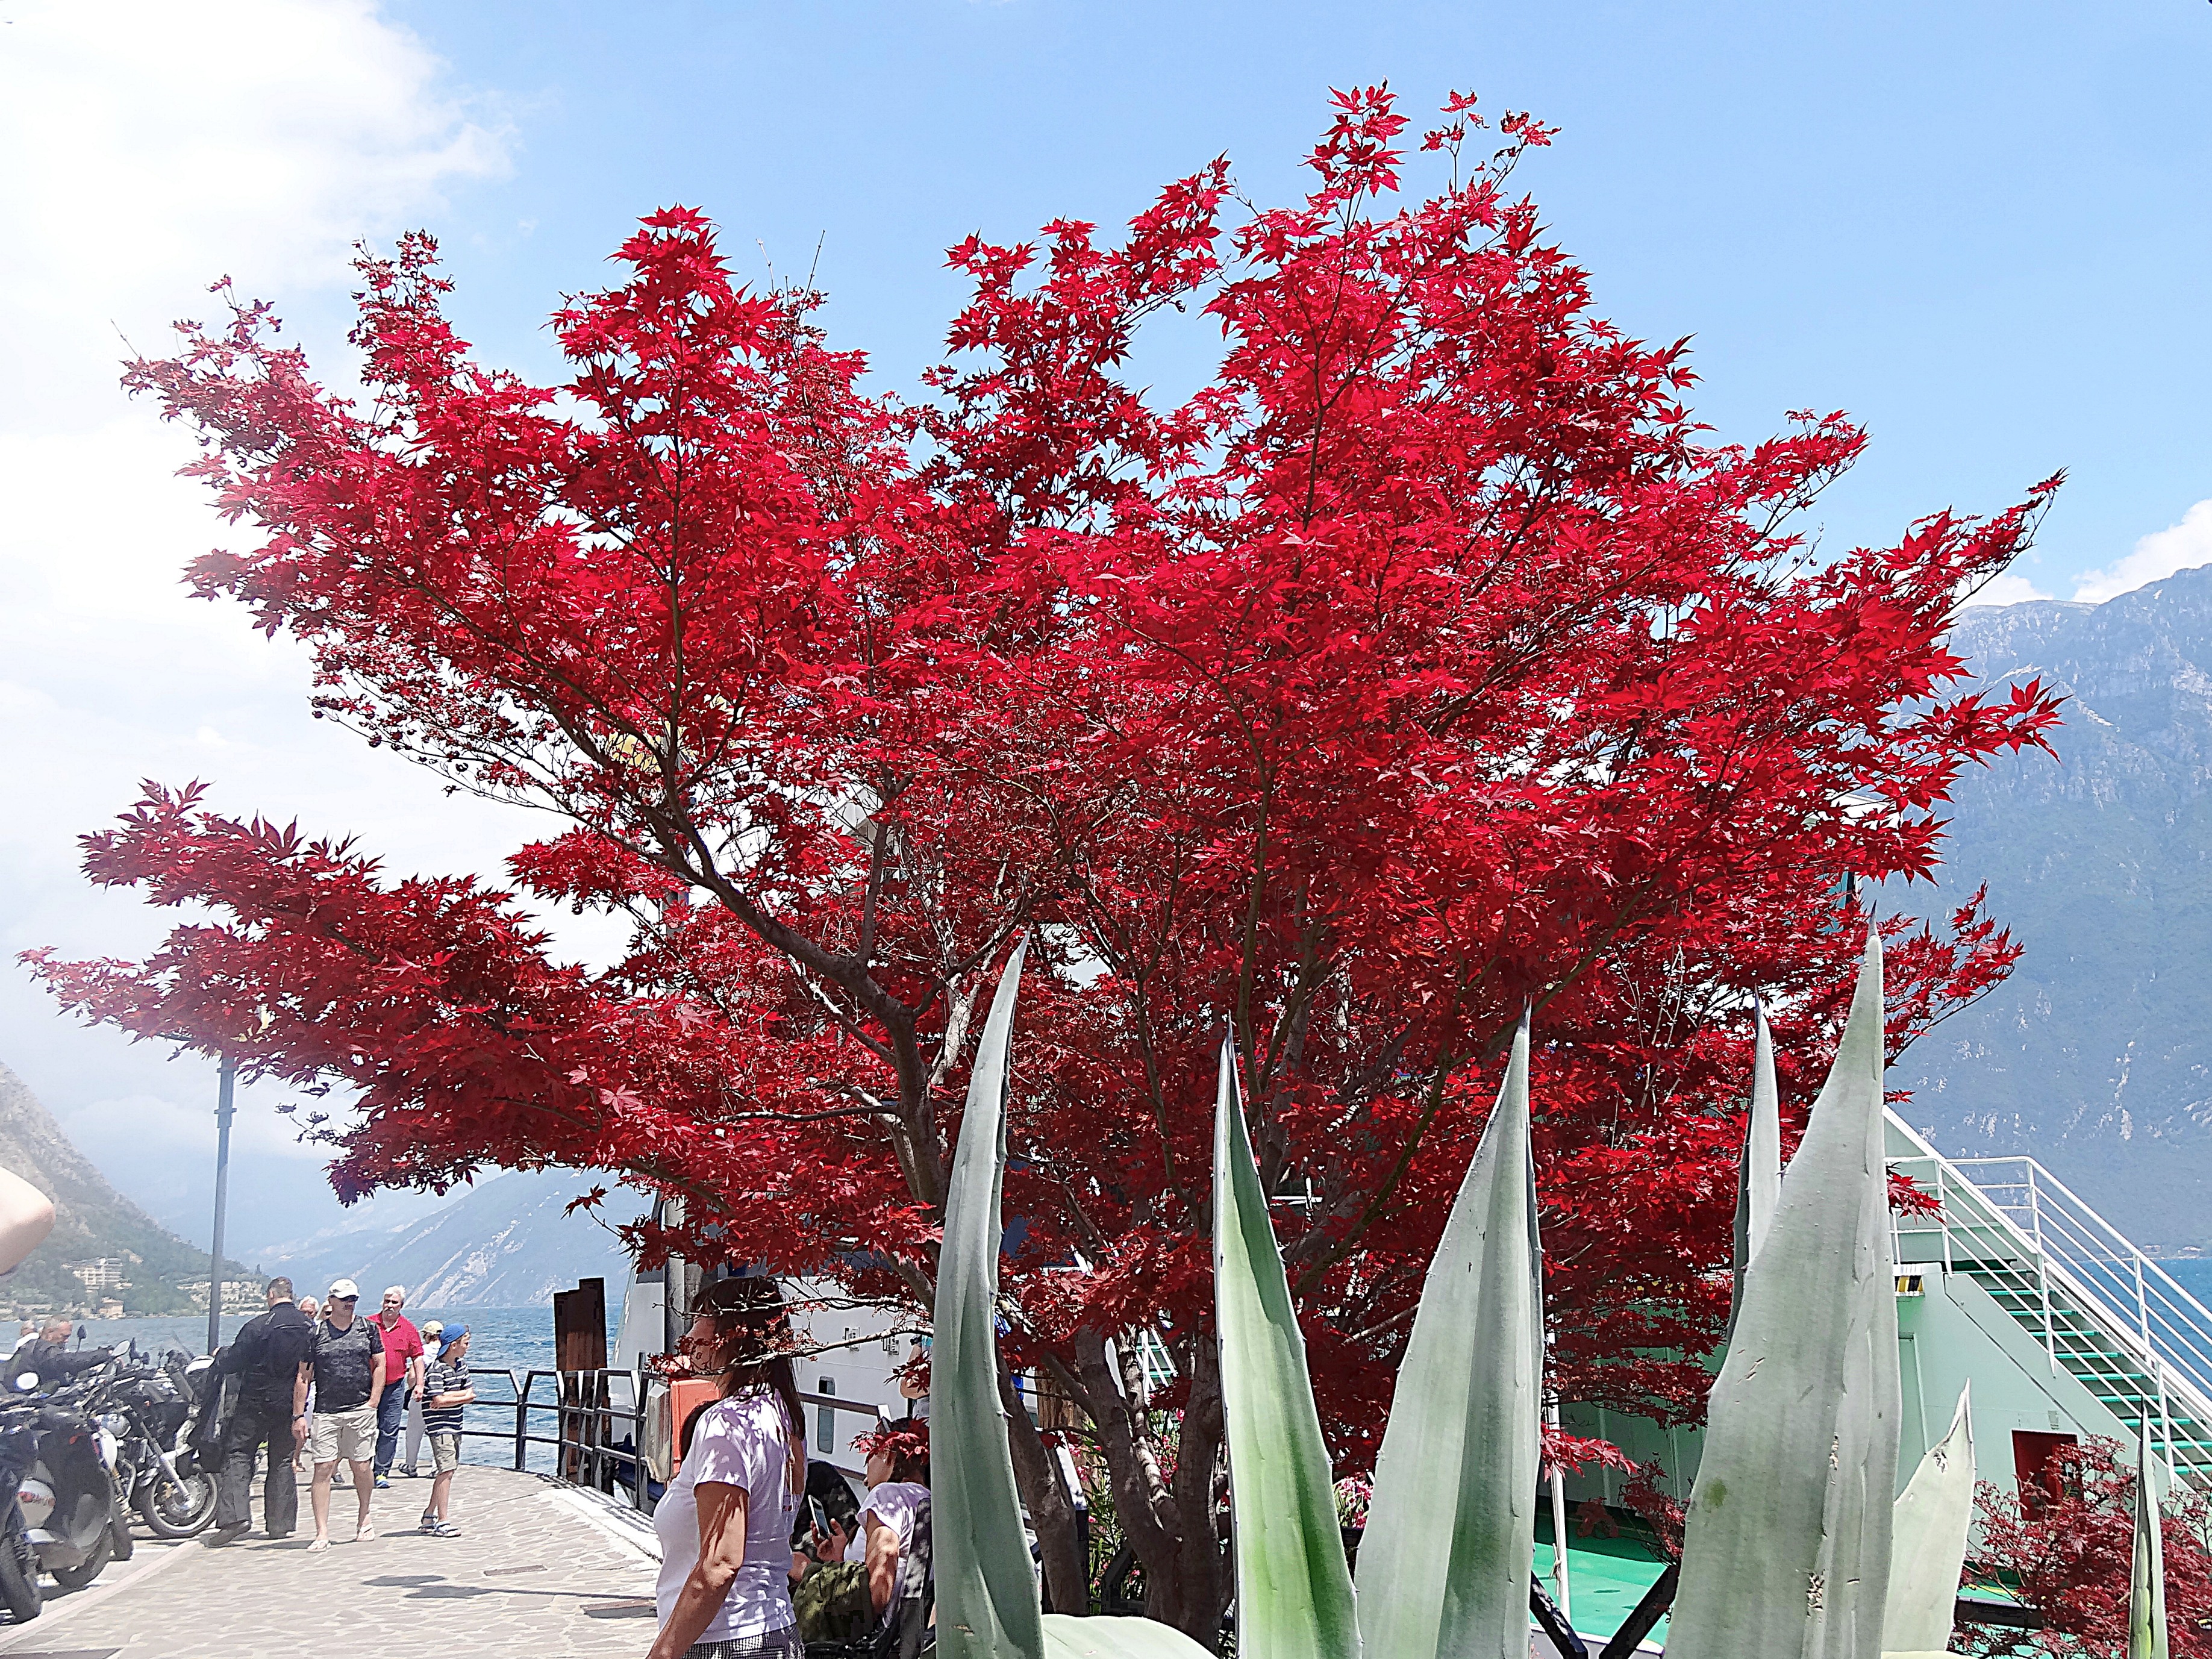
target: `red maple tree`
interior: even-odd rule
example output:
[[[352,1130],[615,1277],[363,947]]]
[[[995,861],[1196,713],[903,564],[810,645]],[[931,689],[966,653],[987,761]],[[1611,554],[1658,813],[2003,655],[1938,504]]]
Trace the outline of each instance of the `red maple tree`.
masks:
[[[1974,1573],[2002,1585],[2039,1617],[2042,1627],[2033,1632],[1986,1625],[1962,1626],[1954,1639],[1959,1651],[1988,1659],[2037,1659],[2062,1655],[2126,1659],[2137,1479],[2132,1450],[2106,1437],[2093,1437],[2078,1445],[2057,1448],[2043,1487],[2023,1491],[1982,1482],[1977,1491],[1978,1534],[1972,1564]],[[2205,1626],[2212,1618],[2212,1498],[2168,1475],[2162,1481],[2161,1529],[2170,1650],[2180,1659],[2208,1659],[2212,1647]]]
[[[1966,696],[1942,634],[1956,600],[2022,550],[2056,479],[1985,521],[1938,514],[1890,547],[1816,556],[1795,526],[1863,441],[1841,416],[1805,417],[1755,447],[1717,443],[1692,420],[1686,348],[1632,340],[1590,313],[1587,283],[1507,179],[1544,129],[1511,115],[1486,156],[1467,98],[1425,139],[1436,192],[1397,201],[1403,118],[1381,88],[1340,94],[1304,201],[1249,210],[1218,162],[1170,186],[1115,240],[1061,220],[1034,243],[955,248],[975,290],[916,401],[865,391],[861,357],[830,349],[810,293],[739,289],[696,211],[655,213],[620,251],[627,279],[556,313],[568,379],[542,387],[476,362],[448,324],[428,239],[360,263],[364,402],[326,392],[258,304],[129,377],[207,440],[200,471],[252,545],[199,559],[191,580],[313,648],[321,713],[483,794],[550,807],[568,827],[514,856],[506,880],[532,901],[612,909],[634,927],[629,954],[603,972],[557,963],[517,896],[475,876],[392,879],[349,844],[212,814],[192,789],[153,787],[118,829],[87,838],[89,876],[204,912],[145,963],[37,963],[58,996],[91,1017],[234,1055],[246,1072],[345,1091],[336,1186],[450,1185],[485,1164],[596,1169],[688,1202],[683,1253],[812,1274],[925,1311],[971,1027],[1011,938],[1030,935],[1012,1123],[1009,1358],[1073,1402],[1160,1617],[1208,1637],[1229,1595],[1214,1504],[1221,1409],[1209,1323],[1210,1048],[1230,1024],[1330,1427],[1348,1468],[1370,1458],[1421,1272],[1483,1121],[1510,1026],[1531,1004],[1557,1387],[1568,1397],[1680,1420],[1698,1415],[1724,1290],[1751,991],[1769,999],[1800,1109],[1832,1044],[1862,931],[1850,886],[1931,869],[1946,792],[1962,766],[2042,741],[2057,710],[2039,685]],[[1974,904],[1933,929],[1890,916],[1893,1047],[1989,987],[2017,953]],[[1057,1462],[1017,1411],[1015,1457],[1058,1606],[1080,1606],[1083,1571]],[[1177,311],[1219,328],[1213,377],[1170,408],[1127,379],[1139,329]],[[1148,1393],[1131,1334],[1147,1329],[1175,1360],[1173,1385]]]

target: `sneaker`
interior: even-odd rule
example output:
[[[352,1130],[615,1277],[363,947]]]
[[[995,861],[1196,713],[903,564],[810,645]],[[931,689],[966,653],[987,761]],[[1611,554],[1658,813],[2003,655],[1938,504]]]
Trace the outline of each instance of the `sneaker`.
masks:
[[[388,1476],[380,1475],[374,1480],[374,1487],[377,1490],[387,1490],[391,1488],[392,1483]]]
[[[460,1530],[457,1525],[447,1522],[441,1521],[427,1529],[428,1534],[434,1537],[448,1539],[460,1536]]]
[[[417,1467],[413,1464],[399,1466],[401,1474],[406,1478],[412,1480],[417,1478]]]
[[[240,1522],[216,1528],[204,1534],[204,1542],[208,1547],[223,1547],[234,1542],[250,1529],[250,1522]]]

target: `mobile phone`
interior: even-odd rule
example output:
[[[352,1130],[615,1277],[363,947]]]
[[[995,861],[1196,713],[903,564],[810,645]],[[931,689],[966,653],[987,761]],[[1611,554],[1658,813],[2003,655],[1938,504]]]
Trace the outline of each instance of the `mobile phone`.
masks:
[[[818,1539],[825,1542],[829,1540],[830,1535],[829,1522],[823,1507],[819,1498],[809,1495],[807,1500],[814,1533]]]

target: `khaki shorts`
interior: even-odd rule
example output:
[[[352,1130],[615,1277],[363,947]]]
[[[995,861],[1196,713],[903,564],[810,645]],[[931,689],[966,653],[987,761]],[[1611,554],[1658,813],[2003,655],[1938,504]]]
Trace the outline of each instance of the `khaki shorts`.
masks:
[[[333,1413],[317,1412],[313,1418],[311,1433],[313,1459],[318,1465],[338,1462],[367,1462],[372,1461],[377,1431],[376,1413],[372,1407],[365,1404],[355,1409]]]
[[[459,1462],[459,1436],[456,1431],[433,1432],[429,1437],[433,1452],[434,1473],[437,1474],[449,1474],[457,1469]]]

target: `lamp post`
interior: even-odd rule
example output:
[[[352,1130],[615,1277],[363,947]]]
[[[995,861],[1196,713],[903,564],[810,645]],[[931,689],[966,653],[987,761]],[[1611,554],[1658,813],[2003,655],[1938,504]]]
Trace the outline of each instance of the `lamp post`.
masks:
[[[223,1248],[231,1126],[234,1114],[234,1084],[236,1071],[234,1060],[226,1054],[220,1061],[218,1103],[216,1108],[218,1142],[208,1311],[207,1352],[213,1353],[220,1344],[220,1324],[223,1299]]]

